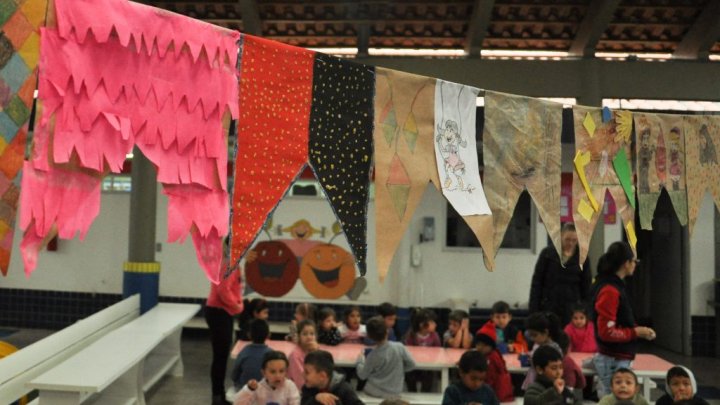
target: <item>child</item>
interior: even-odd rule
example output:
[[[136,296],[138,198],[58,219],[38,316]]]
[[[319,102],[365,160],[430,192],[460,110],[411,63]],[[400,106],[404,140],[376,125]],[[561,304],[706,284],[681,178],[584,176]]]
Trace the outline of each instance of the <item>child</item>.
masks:
[[[493,324],[486,324],[477,332],[475,344],[476,350],[484,355],[488,362],[487,374],[485,380],[486,384],[492,388],[498,399],[502,402],[514,402],[513,387],[511,377],[507,369],[506,364],[502,356],[496,347],[496,330]]]
[[[593,353],[597,352],[597,346],[595,338],[595,330],[592,322],[588,322],[587,313],[587,309],[581,305],[577,305],[573,310],[571,323],[565,326],[564,331],[570,339],[569,351],[574,352]]]
[[[333,357],[328,351],[318,350],[308,354],[305,358],[305,384],[302,389],[302,397],[301,401],[302,405],[325,405],[329,404],[348,405],[364,405],[352,388],[344,379],[343,375],[333,371],[334,365]]]
[[[409,346],[440,347],[441,345],[440,339],[436,331],[435,313],[427,309],[418,308],[413,310],[411,317],[411,327],[406,334],[403,343]],[[421,382],[421,386],[422,392],[430,392],[435,379],[432,371],[422,370],[415,370],[406,375],[409,392],[417,392],[417,381]]]
[[[233,405],[263,405],[267,404],[290,405],[300,405],[300,399],[299,392],[294,383],[286,378],[286,370],[288,366],[288,361],[284,353],[277,351],[270,351],[264,355],[262,362],[262,374],[264,378],[259,383],[254,379],[250,379],[238,394]]]
[[[252,320],[257,319],[267,320],[269,316],[269,307],[267,301],[261,298],[256,298],[251,301],[246,299],[244,302],[244,309],[239,318],[238,319],[238,324],[239,330],[237,333],[237,340],[250,340],[249,331],[249,325]]]
[[[472,345],[472,336],[469,330],[469,315],[466,311],[460,310],[455,310],[450,313],[448,329],[443,336],[443,343],[445,347],[466,349],[470,349]]]
[[[366,338],[366,329],[365,325],[361,324],[361,314],[359,306],[352,306],[345,311],[344,316],[344,323],[340,325],[338,329],[342,337],[342,343],[352,343],[363,344]]]
[[[533,348],[530,354],[531,358],[535,350],[543,346],[547,345],[555,349],[562,358],[562,350],[556,342],[562,333],[560,326],[560,320],[555,314],[548,312],[537,312],[529,316],[526,321],[526,327],[529,338],[533,343]],[[529,369],[521,389],[526,390],[530,384],[534,382],[536,376],[534,364]]]
[[[286,337],[286,340],[296,343],[298,342],[297,324],[302,321],[307,319],[314,320],[315,318],[315,305],[308,303],[299,303],[296,307],[294,318],[291,322],[289,329],[289,333]]]
[[[612,393],[605,396],[599,401],[599,405],[615,405],[618,401],[625,400],[629,400],[635,405],[649,405],[648,401],[639,393],[639,387],[637,377],[634,372],[626,368],[619,368],[613,372],[611,380],[611,389]]]
[[[310,320],[304,320],[298,323],[298,345],[291,353],[289,357],[288,378],[292,380],[300,390],[305,383],[304,374],[304,360],[307,354],[318,349],[318,345],[316,339],[316,328],[314,322]]]
[[[388,329],[388,341],[397,341],[397,339],[394,328],[396,323],[397,317],[397,308],[391,303],[386,302],[379,305],[378,310],[378,315],[384,318],[386,325]]]
[[[528,350],[527,344],[523,336],[522,332],[517,330],[517,328],[510,324],[512,317],[509,305],[503,301],[499,301],[494,303],[491,309],[491,319],[486,324],[491,324],[496,328],[497,344],[497,348],[502,355],[509,352],[516,353],[526,353]],[[480,331],[478,330],[476,334]]]
[[[553,405],[570,404],[581,405],[582,401],[576,399],[571,391],[565,387],[565,383],[562,377],[563,372],[562,355],[554,348],[548,345],[544,345],[536,349],[532,357],[532,363],[537,377],[533,383],[529,385],[525,393],[524,400],[524,405]]]
[[[586,379],[582,372],[582,370],[572,358],[568,356],[568,352],[570,343],[570,339],[567,335],[563,333],[558,338],[557,342],[563,354],[563,379],[565,382],[567,387],[571,389],[575,393],[578,398],[582,399],[582,391],[586,386]]]
[[[415,363],[411,355],[401,343],[387,341],[388,329],[385,321],[380,315],[370,319],[367,324],[367,333],[369,338],[376,342],[376,346],[366,356],[364,350],[358,358],[357,367],[357,374],[360,379],[367,380],[364,390],[367,394],[376,397],[387,399],[397,398],[403,389],[405,372],[415,369]]]
[[[484,355],[478,351],[467,351],[461,357],[458,364],[460,378],[460,382],[452,384],[446,388],[443,397],[442,405],[463,405],[468,404],[499,405],[498,399],[490,387],[484,383],[488,366]]]
[[[251,380],[258,380],[262,378],[261,367],[264,362],[264,358],[265,354],[272,351],[265,343],[269,335],[269,327],[266,321],[257,318],[250,323],[249,330],[252,343],[244,347],[240,352],[235,360],[231,374],[231,378],[236,389],[239,390]]]
[[[697,396],[697,385],[693,373],[687,368],[683,366],[674,366],[667,372],[666,379],[666,394],[659,398],[655,405],[669,405],[680,401],[684,401],[683,403],[698,405],[708,405],[708,402]]]
[[[336,346],[342,342],[342,338],[335,321],[335,311],[329,307],[323,307],[318,314],[318,328],[317,339],[318,343],[332,346]]]

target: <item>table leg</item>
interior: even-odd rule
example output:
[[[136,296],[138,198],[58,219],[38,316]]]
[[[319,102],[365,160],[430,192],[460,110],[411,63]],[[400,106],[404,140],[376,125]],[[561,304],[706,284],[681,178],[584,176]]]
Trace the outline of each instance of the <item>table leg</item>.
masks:
[[[441,370],[441,393],[444,393],[445,389],[449,386],[449,368],[446,367]]]

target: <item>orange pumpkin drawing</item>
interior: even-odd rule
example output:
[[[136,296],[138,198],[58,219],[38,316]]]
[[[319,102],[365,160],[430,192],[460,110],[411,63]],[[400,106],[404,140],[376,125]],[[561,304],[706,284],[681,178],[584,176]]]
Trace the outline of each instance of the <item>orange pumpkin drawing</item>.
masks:
[[[293,253],[285,243],[278,241],[264,241],[258,243],[253,250],[257,253],[257,257],[253,261],[246,263],[245,270],[246,281],[256,292],[264,296],[275,297],[279,297],[288,293],[294,286],[298,278],[299,268],[297,259]]]
[[[337,245],[329,244],[323,244],[312,248],[303,257],[300,267],[300,278],[306,290],[316,298],[327,299],[335,299],[344,295],[353,287],[356,273],[354,257],[347,251]]]

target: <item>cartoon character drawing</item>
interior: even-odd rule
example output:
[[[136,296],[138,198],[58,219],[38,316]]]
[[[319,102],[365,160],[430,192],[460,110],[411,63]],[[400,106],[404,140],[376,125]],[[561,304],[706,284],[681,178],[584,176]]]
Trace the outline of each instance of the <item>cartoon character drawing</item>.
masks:
[[[650,145],[650,127],[647,126],[642,129],[640,136],[640,142],[641,146],[638,154],[639,166],[638,180],[640,192],[645,193],[650,193],[649,187],[648,178],[650,164],[655,150],[654,146]]]
[[[701,165],[708,165],[712,163],[718,164],[715,146],[713,141],[709,133],[707,125],[703,124],[700,129],[700,141],[699,145],[700,149],[700,157],[699,157]]]
[[[669,169],[669,177],[672,184],[672,191],[679,191],[680,187],[679,185],[682,168],[682,163],[680,160],[680,129],[677,127],[673,127],[670,132],[669,139],[670,162]]]
[[[325,234],[325,228],[319,229],[314,228],[308,220],[304,219],[298,220],[288,227],[285,227],[280,230],[284,233],[290,233],[291,239],[284,239],[282,240],[290,249],[298,259],[299,263],[305,254],[311,249],[321,243],[320,241],[312,240],[311,239],[316,233],[320,233],[323,238]]]
[[[456,190],[471,192],[474,188],[473,186],[464,184],[463,179],[465,172],[465,164],[459,154],[460,148],[467,148],[467,142],[461,135],[457,122],[450,120],[446,120],[444,128],[440,125],[437,126],[438,133],[436,137],[436,141],[444,161],[445,177],[443,188],[450,190]],[[451,174],[456,178],[457,186],[451,188],[453,181]]]

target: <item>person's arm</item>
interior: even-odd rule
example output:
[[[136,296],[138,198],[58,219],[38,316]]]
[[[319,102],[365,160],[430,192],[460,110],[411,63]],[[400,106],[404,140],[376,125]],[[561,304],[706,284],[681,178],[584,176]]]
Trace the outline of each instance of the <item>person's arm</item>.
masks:
[[[587,257],[582,268],[582,274],[580,289],[580,293],[583,303],[587,303],[592,297],[590,296],[591,292],[592,280],[592,276],[591,265],[589,257]]]
[[[366,405],[358,397],[356,393],[350,386],[347,382],[342,382],[338,388],[335,394],[340,400],[340,404],[345,405]]]
[[[317,403],[315,399],[315,396],[317,392],[317,390],[312,388],[306,387],[302,387],[301,392],[301,405],[316,405]]]
[[[539,255],[537,260],[532,278],[529,301],[529,313],[531,314],[540,310],[540,306],[542,297],[542,293],[544,286],[544,280],[547,269],[547,260],[545,257],[545,250],[543,249]]]
[[[402,350],[402,356],[404,372],[413,371],[416,367],[416,363],[413,358],[412,356],[405,346],[400,346]]]
[[[456,387],[450,384],[445,390],[443,396],[442,405],[463,405],[462,398],[461,400],[460,394]]]
[[[287,390],[288,394],[287,403],[289,405],[300,405],[300,394],[298,389],[295,384],[291,383],[287,383],[287,379],[286,381]]]
[[[257,388],[251,391],[247,383],[238,393],[233,404],[234,405],[249,405],[253,404],[256,398]]]
[[[524,396],[524,405],[546,405],[550,403],[556,403],[561,400],[561,396],[554,387],[546,388],[542,387],[542,385],[534,383],[529,386]]]
[[[362,380],[366,380],[374,368],[376,363],[376,359],[378,356],[371,355],[367,356],[361,353],[358,357],[356,365],[356,370],[358,378]]]
[[[619,306],[620,294],[618,290],[611,286],[607,285],[602,288],[598,294],[595,304],[595,309],[597,316],[598,335],[604,342],[615,342],[619,343],[631,341],[637,337],[635,330],[631,327],[620,327],[616,324],[617,312]]]
[[[467,318],[462,320],[460,332],[461,331],[462,333],[461,348],[466,349],[470,349],[473,341],[473,337],[469,329],[469,318]]]

